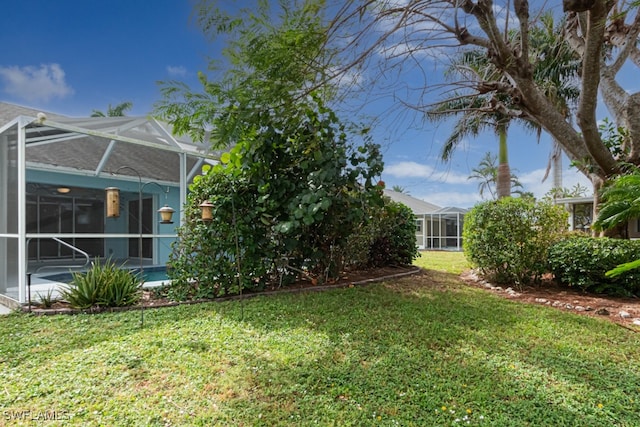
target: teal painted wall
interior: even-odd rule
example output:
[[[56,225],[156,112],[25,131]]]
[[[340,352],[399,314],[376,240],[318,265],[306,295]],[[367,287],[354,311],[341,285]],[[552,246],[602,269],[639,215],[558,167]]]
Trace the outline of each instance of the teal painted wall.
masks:
[[[76,175],[47,171],[27,170],[26,178],[28,183],[37,183],[58,186],[76,187],[100,190],[100,196],[104,201],[104,189],[108,187],[118,187],[120,191],[120,204],[121,208],[120,217],[116,218],[106,218],[106,211],[104,217],[104,226],[105,234],[128,234],[128,215],[126,211],[131,200],[138,201],[139,182],[135,181],[123,181],[116,178],[102,178]],[[154,234],[174,234],[179,224],[181,202],[180,201],[179,186],[170,186],[165,200],[165,186],[160,187],[154,183],[147,184],[143,184],[143,198],[152,197],[154,213]],[[105,243],[105,255],[117,258],[127,258],[128,252],[128,238],[106,238]],[[157,263],[162,264],[166,263],[171,252],[171,243],[175,240],[171,238],[159,238],[154,240],[154,257]],[[173,219],[175,224],[160,224],[160,217],[155,211],[166,204],[176,210]]]

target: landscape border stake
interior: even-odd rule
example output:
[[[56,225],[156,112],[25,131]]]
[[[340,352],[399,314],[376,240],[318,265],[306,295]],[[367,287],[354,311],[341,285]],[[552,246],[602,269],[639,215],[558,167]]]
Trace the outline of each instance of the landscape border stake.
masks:
[[[27,273],[27,280],[28,300],[28,312],[31,312],[31,277],[32,273]]]

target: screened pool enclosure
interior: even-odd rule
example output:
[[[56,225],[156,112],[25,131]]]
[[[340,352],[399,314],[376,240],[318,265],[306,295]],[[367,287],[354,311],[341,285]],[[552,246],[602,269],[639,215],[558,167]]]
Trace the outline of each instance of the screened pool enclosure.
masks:
[[[204,162],[213,161],[216,155],[185,139],[173,136],[169,127],[153,119],[134,117],[72,118],[44,114],[0,102],[0,223],[0,295],[4,302],[23,303],[27,302],[27,281],[42,274],[84,268],[96,258],[107,258],[131,266],[165,264],[176,236],[175,229],[182,219],[182,206],[186,198],[188,185],[196,174],[200,173]],[[162,220],[157,212],[166,205],[176,210],[172,223]],[[116,201],[107,199],[106,188],[118,188]],[[107,202],[117,204],[118,214],[107,216]],[[7,111],[18,110],[19,115],[8,118]]]
[[[462,208],[446,207],[433,212],[420,215],[416,215],[416,236],[417,244],[420,249],[462,251],[462,233],[464,225],[464,216],[468,210]]]
[[[462,235],[464,223],[464,216],[467,212],[467,209],[454,207],[441,207],[401,192],[385,189],[384,194],[392,200],[398,202],[402,203],[411,209],[415,216],[416,224],[416,244],[419,250],[441,250],[462,251]]]

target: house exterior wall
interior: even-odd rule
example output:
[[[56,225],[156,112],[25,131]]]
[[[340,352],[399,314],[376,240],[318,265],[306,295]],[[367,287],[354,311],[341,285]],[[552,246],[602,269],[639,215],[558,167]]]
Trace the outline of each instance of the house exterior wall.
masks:
[[[582,197],[578,198],[559,199],[554,202],[557,204],[561,204],[569,214],[568,225],[568,230],[573,231],[582,231],[586,233],[591,233],[591,225],[593,221],[592,215],[593,209],[593,197]],[[627,236],[632,239],[640,239],[640,219],[632,219],[627,224]]]
[[[130,201],[138,203],[139,181],[123,181],[116,176],[112,179],[99,177],[91,177],[47,171],[33,170],[27,170],[27,183],[45,183],[50,185],[95,189],[103,195],[104,188],[116,186],[120,189],[120,195],[121,215],[117,218],[106,218],[106,212],[102,215],[104,235],[115,234],[129,234],[129,216],[127,209]],[[179,219],[174,218],[174,224],[160,224],[159,217],[156,213],[158,209],[166,204],[179,211],[180,199],[179,186],[169,186],[169,194],[164,193],[167,186],[154,185],[146,185],[143,189],[143,198],[151,197],[153,201],[152,207],[153,213],[153,233],[163,235],[174,235],[176,228],[179,224]],[[108,238],[104,238],[104,256],[116,259],[125,259],[129,257],[128,238]],[[171,244],[175,239],[171,237],[159,237],[153,240],[153,264],[165,264],[171,252]]]
[[[182,215],[181,203],[187,198],[188,182],[204,162],[215,162],[215,156],[189,140],[176,141],[168,127],[152,119],[136,118],[73,119],[58,116],[59,122],[38,116],[36,111],[19,108],[14,117],[3,109],[0,126],[0,300],[26,303],[32,259],[36,259],[35,268],[41,268],[44,261],[49,269],[58,260],[57,267],[79,254],[71,245],[80,242],[102,256],[129,259],[133,244],[141,233],[132,232],[131,214],[141,188],[143,195],[143,219],[152,210],[143,238],[152,243],[153,264],[167,263]],[[120,187],[122,198],[120,218],[106,218],[105,187]],[[174,224],[161,224],[156,210],[166,204],[175,208]],[[119,173],[111,178],[109,171],[118,171],[125,166],[137,173]],[[167,182],[171,183],[169,193],[165,191]],[[147,184],[147,179],[159,181]],[[16,109],[9,105],[9,113]],[[67,192],[60,187],[69,187]]]
[[[634,239],[640,239],[640,219],[634,219],[628,222],[628,234],[629,238]]]

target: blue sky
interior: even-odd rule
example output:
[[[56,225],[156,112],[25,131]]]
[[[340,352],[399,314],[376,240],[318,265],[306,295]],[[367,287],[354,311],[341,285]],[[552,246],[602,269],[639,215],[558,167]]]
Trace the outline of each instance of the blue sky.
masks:
[[[128,115],[147,115],[160,97],[157,81],[175,79],[196,86],[196,72],[206,70],[207,58],[217,54],[215,47],[210,44],[191,20],[192,2],[187,0],[157,0],[150,2],[128,0],[88,1],[69,0],[57,1],[32,0],[11,2],[0,17],[0,46],[4,47],[0,60],[0,100],[25,106],[77,117],[89,116],[94,109],[105,111],[109,104],[114,105],[130,100],[134,105]],[[374,129],[374,139],[383,146],[385,169],[382,178],[389,188],[398,184],[413,196],[441,206],[469,207],[479,201],[478,182],[466,179],[486,151],[497,152],[497,138],[489,132],[477,138],[466,140],[448,164],[438,160],[441,144],[449,134],[449,124],[433,125],[404,113],[390,97],[381,97],[360,110],[361,114],[382,118]],[[535,137],[512,125],[509,135],[510,164],[526,189],[541,197],[551,186],[550,180],[541,183],[551,146],[551,138],[544,133],[539,143]],[[565,158],[564,187],[572,187],[577,181],[590,188],[588,180],[569,166]]]

